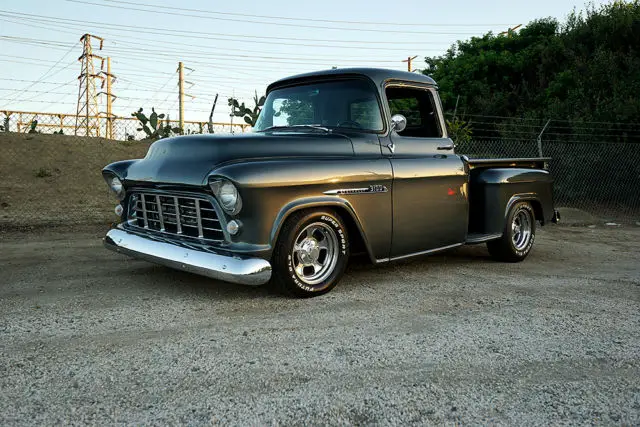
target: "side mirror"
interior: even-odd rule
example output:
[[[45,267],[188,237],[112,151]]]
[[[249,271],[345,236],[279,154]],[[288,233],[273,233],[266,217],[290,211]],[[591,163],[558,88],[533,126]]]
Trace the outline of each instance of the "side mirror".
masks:
[[[403,131],[406,127],[407,123],[406,119],[403,115],[399,114],[396,114],[391,117],[391,131],[394,131],[398,133]]]

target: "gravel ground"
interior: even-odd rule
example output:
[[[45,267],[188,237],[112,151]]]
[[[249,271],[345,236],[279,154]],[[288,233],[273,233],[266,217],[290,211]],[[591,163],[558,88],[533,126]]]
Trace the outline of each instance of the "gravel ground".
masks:
[[[248,288],[218,282],[123,257],[101,248],[102,229],[0,234],[0,425],[121,424],[449,424],[640,424],[640,227],[596,228],[547,227],[539,232],[533,254],[521,264],[501,264],[490,261],[484,246],[462,248],[445,254],[375,268],[362,261],[353,261],[341,285],[326,296],[308,300],[287,299],[271,293],[267,288]]]

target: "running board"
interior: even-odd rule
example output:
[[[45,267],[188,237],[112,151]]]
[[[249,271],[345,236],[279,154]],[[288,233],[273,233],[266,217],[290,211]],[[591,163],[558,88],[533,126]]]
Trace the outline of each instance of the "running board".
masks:
[[[502,237],[502,233],[487,234],[473,233],[468,235],[466,240],[466,244],[476,244],[485,242],[498,239]]]

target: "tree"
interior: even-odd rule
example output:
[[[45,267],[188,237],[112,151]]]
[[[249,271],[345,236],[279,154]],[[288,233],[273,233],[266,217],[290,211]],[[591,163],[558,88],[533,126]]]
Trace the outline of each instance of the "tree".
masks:
[[[640,114],[640,2],[636,0],[631,2],[616,2],[598,7],[591,6],[584,13],[572,12],[564,25],[551,18],[535,20],[509,37],[490,33],[464,41],[459,41],[442,56],[426,58],[425,74],[429,74],[437,81],[445,110],[452,112],[459,95],[459,115],[463,117],[467,114],[491,116],[522,117],[541,121],[550,117],[568,121],[566,133],[575,132],[584,121],[636,122]]]

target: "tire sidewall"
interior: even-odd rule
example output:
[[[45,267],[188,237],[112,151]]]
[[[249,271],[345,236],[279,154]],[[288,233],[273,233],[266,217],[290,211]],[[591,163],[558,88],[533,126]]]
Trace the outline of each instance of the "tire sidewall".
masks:
[[[535,222],[535,215],[531,204],[527,202],[518,202],[513,207],[508,217],[508,221],[506,225],[506,229],[508,236],[509,245],[514,255],[519,258],[524,258],[528,255],[532,248],[535,240],[536,225]],[[529,219],[531,223],[531,234],[528,244],[522,249],[518,250],[513,243],[513,231],[511,227],[514,217],[524,210],[529,215]]]
[[[313,211],[301,217],[291,229],[286,237],[284,251],[284,255],[286,255],[286,280],[295,288],[291,289],[297,294],[305,296],[319,295],[327,292],[333,288],[344,272],[349,256],[349,252],[348,237],[345,225],[335,214],[327,211]],[[320,222],[325,224],[332,228],[336,234],[338,241],[338,258],[335,266],[330,276],[320,283],[313,285],[306,284],[298,278],[294,270],[294,261],[292,251],[296,238],[300,232],[307,226],[316,222]]]

